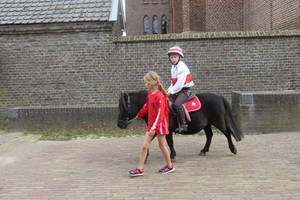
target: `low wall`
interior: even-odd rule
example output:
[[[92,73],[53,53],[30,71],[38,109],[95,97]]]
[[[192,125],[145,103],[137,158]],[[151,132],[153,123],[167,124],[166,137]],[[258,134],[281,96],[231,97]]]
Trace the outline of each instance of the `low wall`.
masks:
[[[239,92],[237,91],[232,93],[232,109],[239,126],[245,134],[256,134],[276,132],[299,131],[300,129],[300,92],[294,91],[287,91],[271,92],[267,91],[245,92]],[[8,116],[11,130],[28,130],[67,129],[90,128],[117,128],[118,108],[116,107],[16,107],[8,110]],[[130,127],[138,127],[145,126],[144,122],[141,120],[130,125]]]
[[[18,108],[12,108],[8,110],[8,114],[10,126],[11,130],[28,130],[26,131],[35,130],[60,129],[97,128],[117,128],[118,107],[55,107],[20,107]],[[133,126],[138,124],[137,122]]]
[[[191,71],[195,85],[192,91],[199,92],[210,92],[222,95],[231,101],[231,91],[300,90],[299,56],[300,36],[300,30],[233,32],[210,32],[175,34],[166,34],[131,36],[113,38],[109,32],[98,31],[97,26],[92,22],[86,32],[71,32],[29,33],[20,34],[6,33],[0,36],[0,118],[6,117],[9,108],[20,107],[29,107],[88,106],[103,107],[118,106],[119,92],[144,90],[143,76],[149,71],[156,71],[160,76],[165,89],[170,85],[170,70],[171,66],[166,53],[171,46],[178,45],[182,47],[185,53],[184,61]]]
[[[300,131],[300,92],[294,91],[258,91],[254,92],[232,92],[232,108],[236,118],[238,124],[242,129],[245,134],[255,134],[277,132],[296,131]]]

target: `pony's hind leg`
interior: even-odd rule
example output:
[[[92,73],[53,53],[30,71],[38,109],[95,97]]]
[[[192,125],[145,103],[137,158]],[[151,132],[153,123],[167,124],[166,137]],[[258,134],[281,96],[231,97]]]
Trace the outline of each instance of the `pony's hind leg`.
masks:
[[[234,145],[232,141],[232,139],[230,133],[228,132],[229,133],[225,135],[227,138],[230,151],[234,154],[237,154],[237,150]]]
[[[211,125],[207,125],[204,129],[206,136],[206,143],[204,147],[200,152],[199,155],[201,156],[205,156],[207,151],[208,153],[209,151],[209,150],[211,142],[213,135],[212,128],[211,130]]]
[[[173,134],[171,131],[169,135],[168,133],[166,136],[167,143],[169,147],[170,151],[170,157],[173,161],[175,159],[176,153],[175,149],[174,149]]]
[[[226,137],[228,142],[228,146],[230,150],[233,154],[237,154],[237,150],[234,145],[232,141],[231,135],[227,128],[222,128],[220,129],[219,127],[219,129]]]

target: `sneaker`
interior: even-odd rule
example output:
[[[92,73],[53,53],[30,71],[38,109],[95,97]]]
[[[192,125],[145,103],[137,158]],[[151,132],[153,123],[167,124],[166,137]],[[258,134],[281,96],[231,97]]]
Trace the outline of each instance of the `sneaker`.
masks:
[[[165,174],[175,171],[175,168],[173,164],[171,167],[168,167],[167,165],[165,166],[159,170],[159,172]]]
[[[164,171],[168,168],[168,165],[165,165],[165,166],[158,171],[158,172],[162,173]]]
[[[134,169],[129,171],[129,174],[132,176],[139,176],[144,175],[144,170],[141,170],[137,168]]]

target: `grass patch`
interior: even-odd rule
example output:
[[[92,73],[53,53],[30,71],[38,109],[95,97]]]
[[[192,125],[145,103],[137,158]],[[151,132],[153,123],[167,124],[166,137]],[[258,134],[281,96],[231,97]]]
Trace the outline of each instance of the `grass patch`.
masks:
[[[25,134],[30,134],[41,135],[40,140],[64,141],[82,138],[89,138],[96,139],[100,138],[119,137],[141,136],[145,134],[145,128],[138,128],[132,129],[128,128],[130,129],[81,129],[67,130],[63,129],[57,130],[32,131],[25,132],[27,133]]]
[[[139,136],[143,136],[145,132],[145,128],[138,128],[118,129],[107,128],[105,129],[77,129],[69,130],[61,129],[57,130],[57,129],[50,130],[30,131],[29,131],[24,134],[30,134],[41,135],[40,140],[61,141],[65,141],[82,138],[85,139],[89,138],[94,139],[104,138],[117,137],[126,137]],[[213,133],[217,135],[222,134],[219,130],[213,127]],[[202,129],[202,131],[194,135],[205,135],[204,131]],[[184,135],[177,134],[177,136],[182,136]]]
[[[9,129],[9,122],[8,117],[6,117],[1,120],[0,121],[0,130],[5,130]]]
[[[223,135],[223,134],[220,130],[213,126],[212,125],[212,130],[213,134],[218,135]]]

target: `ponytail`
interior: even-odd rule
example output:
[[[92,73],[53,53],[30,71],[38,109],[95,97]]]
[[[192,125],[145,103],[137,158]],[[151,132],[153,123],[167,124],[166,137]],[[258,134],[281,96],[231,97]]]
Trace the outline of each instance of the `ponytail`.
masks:
[[[163,93],[166,98],[168,98],[167,93],[167,92],[164,88],[160,82],[158,84],[158,89]]]

